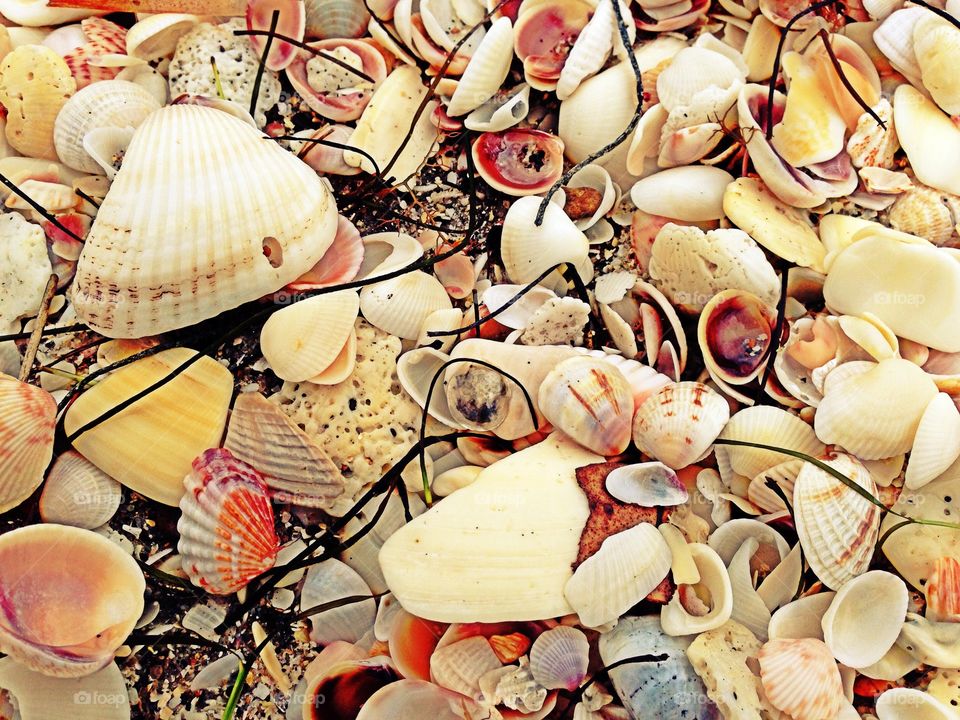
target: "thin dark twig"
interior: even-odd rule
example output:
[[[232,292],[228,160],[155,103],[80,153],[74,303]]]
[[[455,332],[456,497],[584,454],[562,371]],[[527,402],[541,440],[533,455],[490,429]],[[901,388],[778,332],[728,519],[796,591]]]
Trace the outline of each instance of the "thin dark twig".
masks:
[[[284,42],[297,47],[334,64],[368,82],[372,83],[376,83],[375,79],[365,73],[361,70],[354,67],[326,51],[315,48],[306,43],[284,35],[261,30],[234,30],[233,34],[237,36],[271,36],[279,41]]]
[[[307,143],[318,144],[346,151],[356,152],[369,160],[374,167],[377,175],[381,174],[376,160],[368,153],[362,149],[346,144],[328,140],[323,137],[317,138],[306,138],[288,135],[281,136],[267,136],[265,139],[277,141],[279,140],[296,141]]]
[[[830,39],[830,35],[826,29],[822,29],[816,34],[822,41],[835,71],[844,87],[866,113],[870,115],[877,123],[881,128],[886,129],[886,125],[879,116],[859,94],[846,76],[834,51]]]
[[[266,69],[266,64],[271,48],[278,22],[280,13],[279,9],[275,9],[272,14],[270,28],[267,34],[267,39],[260,60],[252,91],[249,112],[251,117],[256,117],[256,107],[258,102],[261,83],[263,75]]]
[[[57,328],[46,328],[42,331],[41,336],[46,337],[77,332],[87,331],[89,328],[86,324],[79,323],[71,325]],[[13,341],[29,339],[33,332],[20,332],[10,334],[0,335],[0,342]]]
[[[772,339],[766,350],[768,354],[763,374],[754,398],[755,404],[759,403],[765,389],[767,381],[774,367],[775,361],[782,343],[781,339],[786,321],[786,304],[788,292],[789,272],[789,265],[784,264],[781,270],[781,284],[777,307],[777,319]]]
[[[7,187],[8,189],[26,202],[43,217],[69,236],[80,242],[84,242],[84,239],[75,233],[65,225],[53,214],[22,190],[4,175],[0,172],[0,183]]]
[[[35,323],[35,327],[30,337],[24,356],[18,378],[21,382],[25,382],[31,371],[42,337],[43,330],[48,318],[50,305],[57,289],[58,278],[57,274],[50,274],[42,295]]]
[[[101,203],[97,201],[97,200],[77,187],[74,191],[74,193],[87,202],[91,204],[95,207],[99,209]]]
[[[960,28],[960,19],[954,16],[942,9],[932,5],[922,0],[908,0],[912,3],[925,8],[942,18],[946,20],[958,28]]]

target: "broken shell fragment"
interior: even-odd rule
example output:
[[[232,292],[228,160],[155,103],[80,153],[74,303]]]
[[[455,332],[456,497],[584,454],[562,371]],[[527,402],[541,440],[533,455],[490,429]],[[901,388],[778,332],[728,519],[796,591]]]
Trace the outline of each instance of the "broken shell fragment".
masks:
[[[511,205],[504,220],[501,243],[501,253],[508,278],[515,283],[529,283],[551,268],[562,263],[570,263],[579,268],[587,261],[589,245],[586,237],[560,207],[553,203],[547,203],[541,224],[535,224],[542,198],[529,196],[518,200]]]
[[[690,543],[689,547],[701,578],[695,585],[680,585],[669,603],[661,609],[660,620],[664,632],[672,636],[693,635],[718,628],[728,622],[733,611],[733,594],[729,575],[721,558],[710,546],[700,543]]]
[[[960,455],[960,413],[950,396],[944,393],[938,393],[925,409],[917,428],[904,477],[904,486],[910,489],[916,489],[933,480],[949,468]]]

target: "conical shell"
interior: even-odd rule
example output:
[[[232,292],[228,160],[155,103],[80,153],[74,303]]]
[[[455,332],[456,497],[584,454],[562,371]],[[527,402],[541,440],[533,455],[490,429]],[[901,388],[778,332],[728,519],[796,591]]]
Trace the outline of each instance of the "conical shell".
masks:
[[[527,284],[552,267],[562,263],[571,263],[579,268],[586,260],[589,246],[586,237],[560,207],[553,203],[547,204],[542,224],[538,226],[534,223],[543,198],[529,196],[521,198],[511,205],[504,220],[501,242],[501,252],[507,276],[512,282]]]
[[[181,537],[177,545],[184,571],[193,583],[213,594],[231,594],[243,587],[252,579],[274,565],[279,547],[267,486],[257,471],[234,457],[227,449],[207,450],[193,461],[193,470],[184,480],[186,492],[180,502],[181,517],[176,526]]]
[[[207,448],[217,446],[222,436],[233,388],[233,378],[227,369],[211,358],[203,356],[171,380],[114,416],[83,433],[73,441],[74,447],[95,465],[122,484],[150,498],[168,505],[176,505],[183,494],[183,478],[190,470],[193,459]],[[65,415],[64,428],[68,435],[165,377],[196,356],[194,351],[184,348],[174,348],[139,360],[112,373],[106,378],[84,391],[74,402]]]
[[[960,413],[950,396],[939,392],[929,404],[921,417],[913,443],[904,478],[906,488],[916,489],[933,480],[946,470],[960,455]]]
[[[615,621],[631,607],[648,595],[667,575],[670,569],[672,556],[669,546],[653,524],[641,523],[633,527],[605,538],[598,551],[580,564],[564,587],[564,595],[584,626],[597,627]]]
[[[815,456],[821,454],[825,448],[809,425],[796,416],[782,409],[768,406],[758,406],[743,409],[734,414],[719,438],[771,445]],[[726,476],[724,465],[728,465],[732,472],[750,478],[791,458],[775,451],[733,446],[718,446],[717,451],[721,473]]]
[[[58,457],[46,479],[39,504],[39,511],[44,522],[56,523],[89,529],[100,527],[111,519],[119,507],[122,497],[120,484],[75,451],[68,451]]]
[[[82,681],[66,678],[52,678],[33,671],[11,658],[0,659],[0,687],[15,702],[16,710],[14,717],[24,720],[40,720],[68,717],[72,720],[130,720],[131,714],[130,702],[126,682],[118,666],[112,663],[92,674],[84,677]],[[83,703],[85,698],[97,698],[96,702]],[[231,671],[236,670],[236,659],[231,655],[233,661]]]
[[[879,508],[826,472],[807,462],[796,478],[793,499],[797,533],[806,558],[815,573],[828,587],[839,589],[848,581],[864,572],[869,566],[877,539],[881,515]],[[876,487],[869,473],[861,463],[851,456],[839,455],[823,461],[843,474],[870,494],[876,495]]]
[[[0,536],[0,588],[5,599],[0,617],[0,650],[31,669],[53,677],[79,677],[93,673],[108,664],[143,612],[145,584],[143,574],[133,559],[114,542],[89,530],[54,524],[38,524],[17,529]]]
[[[679,586],[669,604],[661,608],[660,620],[664,632],[671,636],[693,635],[720,627],[730,619],[733,609],[733,596],[729,575],[719,555],[707,545],[690,542],[689,546],[700,575],[700,580],[696,586]],[[706,601],[699,601],[707,606],[707,611],[703,614],[692,614],[683,604],[686,593],[693,593],[698,600],[702,594]]]
[[[844,698],[842,680],[836,663],[829,649],[821,640],[811,638],[770,640],[760,650],[758,656],[761,680],[765,694],[772,705],[796,720],[821,720],[835,717]]]
[[[575,627],[559,626],[539,635],[530,649],[530,670],[535,680],[548,690],[562,688],[573,690],[578,687],[586,675],[589,658],[589,643],[584,633]]]
[[[853,578],[839,589],[821,621],[824,635],[824,641],[836,659],[849,667],[861,668],[876,664],[892,648],[899,635],[908,607],[908,591],[903,581],[895,575],[883,571],[873,570]]]
[[[631,503],[647,507],[658,506],[674,506],[682,504],[688,500],[688,493],[683,483],[672,469],[661,463],[653,462],[622,466],[615,469],[605,478],[605,486],[610,495],[623,502]]]
[[[300,591],[300,608],[305,610],[346,597],[371,595],[370,589],[358,573],[341,561],[331,558],[311,567],[308,571]],[[356,642],[367,632],[372,629],[376,616],[376,601],[372,599],[345,605],[341,607],[311,615],[309,619],[311,625],[310,640],[324,646],[336,641]]]
[[[443,310],[452,308],[450,299],[442,284],[433,276],[419,270],[364,287],[360,293],[360,310],[366,320],[379,329],[404,339],[415,340],[426,318],[438,310]]]
[[[241,393],[237,398],[231,414],[224,446],[238,458],[262,473],[276,500],[311,507],[320,507],[336,515],[342,515],[344,498],[351,498],[355,489],[354,484],[343,477],[339,469],[319,446],[308,436],[275,404],[268,401],[259,393]]]
[[[265,142],[255,129],[222,111],[196,105],[173,105],[152,113],[138,128],[121,168],[98,212],[81,254],[74,286],[74,300],[78,315],[95,329],[113,337],[139,337],[189,325],[276,290],[310,269],[331,245],[336,232],[337,214],[333,197],[313,170],[274,143]],[[144,192],[155,199],[150,203],[142,203]]]
[[[665,386],[647,399],[638,409],[633,423],[633,440],[640,450],[656,458],[673,469],[681,469],[699,460],[708,453],[713,442],[723,429],[729,419],[729,406],[722,397],[705,385],[693,382],[683,382]]]
[[[473,54],[447,107],[447,113],[454,117],[466,114],[481,106],[499,91],[508,73],[513,57],[513,29],[509,18],[501,17],[494,22]]]
[[[14,378],[0,373],[0,512],[5,512],[27,499],[42,482],[44,473],[52,457],[57,411],[56,403],[50,394],[38,387],[21,382]]]
[[[605,456],[617,455],[624,451],[630,442],[633,411],[632,391],[626,379],[620,371],[606,363],[587,357],[576,357],[562,362],[547,374],[539,388],[538,403],[540,410],[550,423],[567,434],[586,448]]]
[[[84,150],[83,141],[87,133],[98,128],[112,127],[121,128],[139,126],[149,114],[160,108],[160,104],[148,91],[138,84],[121,80],[110,80],[92,84],[79,91],[68,100],[57,116],[53,135],[57,154],[62,162],[69,167],[87,173],[102,174],[102,167]]]

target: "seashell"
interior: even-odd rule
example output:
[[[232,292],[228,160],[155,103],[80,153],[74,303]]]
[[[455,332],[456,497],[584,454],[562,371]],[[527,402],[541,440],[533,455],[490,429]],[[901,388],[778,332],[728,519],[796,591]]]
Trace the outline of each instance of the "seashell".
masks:
[[[684,504],[688,498],[687,490],[674,471],[662,463],[652,462],[621,466],[615,469],[605,478],[605,486],[608,493],[620,501],[648,507],[657,506],[668,507]]]
[[[305,142],[305,151],[301,151],[299,157],[318,173],[342,175],[355,175],[361,172],[360,168],[347,165],[343,159],[344,149],[327,145],[318,142]],[[318,130],[310,137],[314,140],[321,140],[342,145],[346,144],[353,130],[350,126],[337,124],[324,126]]]
[[[370,699],[378,690],[397,683],[400,677],[389,657],[382,655],[364,659],[356,659],[352,657],[323,666],[309,677],[303,693],[303,720],[322,720],[325,716],[357,718]]]
[[[306,20],[305,37],[310,38],[326,39],[335,38],[357,38],[365,35],[370,19],[370,15],[363,3],[356,0],[304,0]]]
[[[99,17],[81,19],[82,43],[64,54],[63,58],[76,82],[76,89],[81,89],[92,83],[111,79],[119,73],[119,69],[126,60],[125,51],[125,41],[126,29],[117,24]],[[111,58],[120,62],[110,62]]]
[[[464,324],[464,316],[462,311],[456,308],[435,311],[425,318],[416,342],[418,347],[429,347],[444,353],[449,352],[456,343],[457,339],[455,335],[450,335],[435,337],[429,334],[433,332],[450,332],[458,329]]]
[[[514,34],[514,48],[517,56],[522,62],[526,81],[536,90],[551,90],[555,89],[574,40],[587,25],[594,8],[583,0],[567,3],[558,3],[551,0],[539,0],[523,4],[518,14]]]
[[[120,485],[75,451],[67,451],[58,457],[47,477],[39,503],[39,511],[44,522],[56,523],[89,529],[94,529],[108,522],[118,510],[121,500]]]
[[[941,192],[922,186],[913,186],[900,196],[887,213],[891,227],[902,232],[921,237],[939,246],[947,244],[954,235],[956,224],[954,213],[960,213],[960,206],[955,198],[945,198]]]
[[[575,627],[559,626],[546,631],[537,637],[530,650],[530,672],[538,683],[549,690],[563,688],[570,690],[576,689],[585,678],[588,666],[589,644],[584,633]]]
[[[144,608],[145,580],[137,564],[125,551],[106,538],[87,530],[55,524],[40,524],[15,529],[0,536],[0,574],[5,601],[0,619],[0,650],[30,669],[52,677],[74,678],[92,674],[111,663],[115,652],[133,629]]]
[[[884,691],[876,700],[876,712],[879,720],[952,720],[955,716],[954,710],[949,706],[941,702],[928,693],[913,688],[895,687]]]
[[[245,17],[247,30],[255,30],[266,31],[271,29],[273,22],[272,15],[277,12],[276,32],[280,35],[291,38],[299,42],[303,41],[306,25],[305,3],[298,0],[261,0],[260,2],[247,4]],[[295,45],[275,38],[268,46],[268,38],[261,35],[252,35],[248,37],[258,57],[264,57],[264,64],[268,70],[277,71],[284,69],[293,61],[298,52]]]
[[[720,627],[730,619],[733,608],[733,594],[727,570],[718,554],[710,547],[701,543],[690,543],[689,547],[700,576],[699,582],[693,585],[680,585],[670,602],[661,608],[660,620],[664,633],[675,636],[697,634]]]
[[[960,178],[948,167],[942,158],[955,156],[960,150],[960,130],[940,108],[911,86],[905,84],[898,87],[894,95],[894,119],[899,139],[917,179],[924,184],[949,194],[960,195]]]
[[[336,122],[345,122],[358,119],[372,96],[373,89],[386,78],[388,70],[383,55],[371,44],[360,40],[342,39],[330,39],[307,44],[305,49],[297,50],[295,56],[286,69],[286,74],[292,85],[309,107],[320,115]],[[345,68],[353,68],[371,78],[372,82]],[[334,63],[326,57],[331,57],[343,64]],[[324,51],[325,55],[319,55],[316,51]]]
[[[394,278],[365,286],[360,293],[360,310],[366,320],[379,329],[401,338],[413,340],[417,338],[425,319],[434,312],[452,308],[450,298],[439,281],[433,276],[421,271],[413,271]]]
[[[893,574],[875,569],[851,579],[840,588],[822,619],[824,641],[838,661],[851,668],[863,668],[877,663],[894,646],[908,608],[908,591],[902,580]],[[862,632],[865,627],[870,629],[869,633]]]
[[[802,467],[804,461],[798,460],[792,460],[781,463],[759,473],[752,478],[747,493],[747,499],[762,509],[770,512],[774,512],[786,509],[783,501],[767,484],[768,479],[774,481],[788,497],[792,497],[793,489],[796,475]]]
[[[84,137],[93,129],[108,127],[136,127],[153,111],[161,106],[149,92],[137,84],[121,80],[109,80],[93,84],[80,90],[67,101],[57,116],[53,136],[57,154],[62,162],[70,167],[83,172],[99,174],[103,171],[100,166],[83,148]]]
[[[923,8],[911,7],[891,12],[874,31],[872,39],[876,46],[895,69],[917,85],[921,85],[920,69],[914,47],[913,36],[914,30],[919,21],[929,15]]]
[[[571,177],[566,186],[567,190],[584,188],[595,190],[599,195],[599,202],[593,212],[588,216],[574,218],[575,225],[581,230],[586,231],[597,226],[600,221],[620,200],[620,190],[613,182],[608,171],[598,165],[589,165],[580,169]],[[592,236],[588,236],[592,245],[596,242]],[[569,207],[565,210],[569,213]]]
[[[775,311],[754,294],[746,291],[733,289],[722,291],[711,298],[702,311],[698,324],[698,339],[706,367],[714,380],[735,385],[745,384],[758,377],[763,368],[773,337],[777,321]]]
[[[920,663],[905,650],[895,644],[878,663],[858,670],[861,675],[874,679],[893,681],[899,680],[909,673],[919,668]]]
[[[865,314],[864,318],[844,315],[837,318],[837,325],[846,337],[865,351],[873,359],[880,361],[899,356],[899,341],[887,325],[871,314]]]
[[[218,445],[222,436],[233,388],[233,378],[225,367],[211,358],[203,356],[196,360],[197,353],[185,348],[174,348],[141,359],[114,372],[82,393],[67,410],[64,420],[65,433],[71,435],[99,416],[142,391],[188,361],[193,363],[173,379],[116,415],[79,435],[72,443],[75,449],[104,472],[132,490],[167,505],[176,505],[184,493],[183,478],[190,470],[193,459],[204,450]]]
[[[525,119],[529,111],[529,102],[530,86],[525,83],[510,90],[499,92],[468,115],[464,120],[464,124],[468,129],[480,132],[497,132],[505,130],[515,125]]]
[[[677,53],[666,68],[659,75],[656,82],[657,96],[661,104],[669,111],[679,108],[693,105],[697,95],[711,88],[727,89],[745,80],[745,72],[727,56],[713,50],[697,46],[685,48]]]
[[[621,42],[617,29],[616,18],[611,0],[603,0],[597,4],[593,15],[574,40],[557,79],[556,92],[558,99],[562,101],[567,99],[587,77],[594,75],[603,68],[613,49],[615,43]],[[627,30],[631,45],[635,38],[635,27],[628,25]],[[625,5],[621,5],[621,11],[626,18],[630,14]]]
[[[734,414],[720,434],[720,438],[772,445],[814,456],[822,454],[826,448],[809,425],[796,416],[782,409],[768,406],[756,406],[742,409]],[[716,450],[721,474],[728,478],[732,473],[751,478],[781,463],[788,461],[791,457],[775,451],[733,446],[718,446]]]
[[[926,599],[926,605],[925,616],[931,621],[956,621],[960,616],[960,561],[949,556],[936,559],[933,569],[923,589]]]
[[[370,595],[371,591],[359,574],[340,560],[330,558],[312,566],[308,571],[300,591],[300,606],[304,611],[346,597]],[[310,640],[324,646],[337,641],[356,643],[368,631],[373,628],[376,615],[376,601],[372,598],[310,615]]]
[[[134,25],[127,30],[125,41],[127,55],[149,61],[153,59],[172,56],[179,38],[193,29],[199,21],[198,16],[187,14],[165,13],[142,15]]]
[[[724,399],[704,384],[689,382],[681,382],[663,387],[648,398],[637,410],[633,426],[633,441],[641,451],[653,456],[671,468],[680,469],[700,460],[710,452],[711,446],[729,419],[729,407]]]
[[[766,641],[768,634],[767,630],[771,616],[769,610],[754,585],[754,572],[751,565],[759,555],[760,543],[754,538],[747,538],[731,559],[727,568],[733,596],[733,610],[731,618],[748,628],[760,641]]]
[[[910,489],[916,489],[935,479],[954,463],[960,455],[960,413],[950,396],[944,393],[938,393],[930,402],[924,411],[917,428],[904,478],[904,485]]]
[[[538,390],[538,405],[545,418],[556,428],[566,433],[580,444],[602,456],[620,455],[630,443],[633,412],[633,396],[627,380],[620,371],[606,363],[587,357],[575,357],[562,362],[547,374]]]
[[[501,242],[501,252],[505,271],[511,281],[517,283],[529,283],[551,268],[562,263],[570,263],[579,268],[587,259],[589,245],[585,236],[558,206],[552,203],[547,204],[542,224],[536,226],[535,221],[541,202],[541,198],[525,197],[513,202],[504,219]]]
[[[74,22],[93,14],[96,10],[48,7],[46,0],[3,0],[0,4],[0,12],[8,20],[14,24],[30,28],[59,25]]]
[[[428,103],[417,122],[413,122],[414,116],[427,94],[427,88],[421,83],[419,71],[412,67],[404,65],[394,70],[377,89],[357,123],[357,127],[346,144],[363,151],[367,156],[352,150],[344,152],[344,161],[351,166],[359,167],[365,172],[381,175],[388,170],[395,184],[401,184],[416,173],[432,150],[437,137],[437,130],[429,120],[435,105]],[[395,161],[391,162],[403,142],[407,142]]]
[[[447,113],[453,117],[464,115],[481,107],[497,94],[506,79],[513,57],[513,27],[509,18],[502,17],[494,21],[473,54],[447,106]]]
[[[512,196],[534,195],[545,191],[558,181],[563,171],[563,142],[556,136],[542,131],[529,129],[515,129],[497,133],[483,133],[472,144],[472,155],[478,174],[489,185],[495,189]]]
[[[633,185],[630,194],[632,200],[638,209],[651,214],[664,216],[685,222],[697,222],[720,219],[723,215],[723,198],[727,186],[734,181],[733,176],[718,168],[703,166],[691,166],[666,169],[640,180]]]
[[[960,85],[948,69],[950,64],[955,64],[960,57],[960,30],[944,18],[925,13],[915,24],[913,30],[913,51],[917,61],[923,85],[933,99],[947,115],[960,115]]]
[[[489,622],[557,617],[573,611],[563,593],[571,574],[571,564],[577,557],[580,534],[589,513],[585,496],[576,483],[574,468],[603,460],[556,433],[543,442],[513,454],[485,469],[471,485],[459,490],[395,532],[383,546],[379,558],[388,585],[403,607],[423,618],[447,622]],[[474,529],[469,535],[455,530],[466,522]],[[544,505],[545,492],[553,499],[549,506]],[[416,548],[431,547],[429,557]]]
[[[276,500],[308,507],[320,507],[338,517],[347,509],[342,504],[357,488],[355,482],[347,480],[318,444],[307,435],[275,404],[268,401],[259,392],[239,394],[233,406],[224,446],[239,459],[257,469],[263,476]]]
[[[960,334],[954,328],[953,297],[960,282],[960,266],[943,261],[943,251],[930,245],[904,241],[899,237],[875,234],[866,229],[863,236],[838,253],[831,265],[823,291],[827,305],[835,312],[853,315],[872,313],[887,325],[897,335],[938,350],[953,352],[960,350]],[[858,279],[855,288],[849,285],[854,273]]]
[[[336,363],[343,352],[348,352],[346,376],[351,373],[355,360],[355,346],[353,354],[349,353],[348,342],[354,331],[354,325],[359,311],[360,301],[358,294],[351,289],[308,298],[283,308],[272,314],[264,325],[260,337],[261,350],[276,375],[282,379],[293,382],[312,380]]]
[[[797,532],[805,557],[818,578],[830,588],[839,589],[868,568],[878,535],[881,513],[879,508],[826,472],[806,462],[796,479],[793,497],[794,510]],[[868,471],[858,460],[848,455],[838,455],[823,461],[840,472],[872,495],[876,495],[876,487]]]
[[[397,377],[402,387],[422,408],[426,410],[426,400],[432,383],[433,391],[430,397],[429,414],[447,426],[455,428],[461,424],[454,418],[447,401],[443,378],[445,373],[440,370],[451,356],[429,347],[422,347],[406,352],[397,359]]]
[[[341,215],[338,218],[337,232],[333,242],[321,259],[309,270],[287,286],[288,289],[296,291],[317,289],[352,281],[356,276],[362,263],[364,254],[364,246],[358,230],[348,219]],[[283,298],[277,297],[278,302]]]
[[[33,494],[43,481],[44,473],[52,458],[57,411],[57,404],[49,393],[37,387],[0,373],[0,479],[0,512],[5,512],[17,506]]]
[[[623,704],[634,717],[642,717],[645,713],[655,717],[669,718],[686,717],[697,720],[711,720],[717,717],[718,710],[710,700],[705,698],[706,689],[686,657],[686,650],[690,643],[689,638],[668,636],[661,630],[658,619],[653,616],[624,616],[612,631],[600,635],[598,644],[602,662],[608,666],[638,656],[657,656],[663,659],[651,662],[631,662],[610,669],[610,679]]]
[[[821,620],[837,593],[828,591],[812,595],[805,596],[786,604],[773,613],[768,629],[770,639],[813,638],[823,640],[823,633]]]
[[[27,195],[48,212],[55,213],[73,210],[77,205],[77,197],[71,186],[58,183],[54,183],[28,179],[18,184],[19,189]],[[33,206],[17,195],[11,193],[7,198],[5,205],[8,209],[31,210]]]
[[[844,697],[843,687],[840,674],[831,652],[821,640],[811,638],[771,640],[763,645],[758,654],[761,680],[765,694],[772,705],[796,720],[819,720],[823,718],[836,717]]]
[[[669,573],[672,556],[669,546],[653,524],[641,523],[606,538],[598,551],[580,564],[564,587],[564,595],[584,626],[594,628],[615,621],[631,607],[647,596]]]
[[[708,543],[718,554],[725,564],[729,564],[747,539],[754,539],[764,551],[755,559],[753,572],[757,573],[774,566],[789,553],[789,546],[780,533],[770,526],[758,520],[741,518],[725,522],[711,534]]]
[[[197,105],[173,105],[152,113],[138,128],[118,174],[99,210],[80,257],[74,287],[74,300],[78,316],[98,331],[113,337],[140,337],[188,325],[276,290],[311,268],[331,244],[336,230],[337,214],[333,198],[316,173],[274,143],[265,143],[255,129],[225,113]],[[145,265],[140,259],[131,265],[137,247],[172,246],[177,237],[179,263]],[[158,192],[163,201],[152,203],[148,214],[136,200],[149,188],[166,188],[174,173],[176,177],[175,190]],[[284,197],[297,197],[296,210],[280,207]],[[232,231],[223,224],[221,208],[228,208]],[[186,216],[178,210],[187,201],[197,211]],[[116,292],[101,293],[105,284],[116,285]],[[182,167],[198,168],[185,177]],[[242,203],[230,194],[243,192]],[[136,302],[142,295],[152,299],[148,302]],[[220,182],[221,175],[232,178],[229,183]]]
[[[365,701],[356,716],[356,720],[375,720],[388,717],[397,720],[416,720],[423,717],[429,717],[435,720],[457,720],[461,717],[454,708],[462,708],[467,712],[479,712],[477,704],[461,695],[444,689],[433,683],[417,679],[401,679],[382,686]]]
[[[136,130],[130,127],[119,128],[108,127],[106,128],[95,128],[86,133],[81,144],[83,152],[98,166],[99,171],[112,181],[115,177]]]
[[[362,238],[364,246],[364,257],[360,268],[357,273],[357,279],[365,279],[378,277],[409,266],[423,255],[424,248],[415,238],[404,233],[394,232],[385,232],[368,235]]]
[[[847,363],[828,375],[824,390],[824,397],[817,410],[813,426],[819,439],[828,444],[836,444],[863,459],[876,459],[889,457],[908,451],[913,443],[924,411],[937,392],[936,385],[920,368],[906,360],[894,358],[879,363],[853,362]]]
[[[960,644],[960,625],[953,622],[934,622],[914,613],[908,612],[895,643],[921,663],[934,667],[955,668],[960,664]]]
[[[0,102],[8,111],[5,128],[6,139],[10,146],[22,154],[30,157],[57,160],[57,155],[54,145],[54,126],[58,113],[76,89],[76,84],[70,74],[70,69],[61,57],[49,48],[37,45],[25,45],[7,54],[0,63]]]
[[[443,644],[443,638],[430,658],[430,673],[432,681],[443,688],[457,692],[468,697],[481,697],[480,678],[487,673],[500,668],[502,664],[485,636],[476,635],[448,644]]]
[[[181,516],[176,526],[180,536],[177,546],[183,569],[193,584],[213,594],[224,595],[236,592],[257,576],[274,565],[279,548],[267,487],[260,473],[224,449],[212,449],[202,453],[193,462],[193,470],[184,480],[186,492],[180,502]]]
[[[69,678],[52,678],[33,671],[11,658],[5,658],[0,661],[0,683],[8,703],[11,699],[16,709],[14,717],[24,720],[42,720],[46,718],[69,717],[75,720],[129,720],[131,711],[127,687],[119,667],[112,662],[96,672],[83,678],[82,682]],[[79,700],[85,697],[98,698],[98,702],[86,704]],[[236,670],[236,658],[231,655],[233,662],[231,671]]]

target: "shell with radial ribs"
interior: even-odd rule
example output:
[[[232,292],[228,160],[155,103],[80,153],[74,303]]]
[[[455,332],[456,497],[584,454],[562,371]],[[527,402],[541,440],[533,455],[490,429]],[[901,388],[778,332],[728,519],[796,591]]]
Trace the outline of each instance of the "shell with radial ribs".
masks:
[[[821,640],[814,638],[797,639],[776,639],[765,643],[758,653],[761,681],[767,697],[772,705],[796,720],[821,720],[835,717],[844,698],[842,681],[837,664],[828,648]]]
[[[586,675],[589,658],[589,643],[584,633],[575,627],[558,626],[539,635],[530,649],[530,670],[535,680],[548,690],[560,688],[572,690],[578,687]]]
[[[193,462],[193,471],[183,480],[187,491],[180,502],[181,516],[177,526],[180,537],[178,548],[183,568],[191,582],[213,594],[225,595],[238,591],[252,579],[274,565],[279,548],[267,486],[259,472],[236,458],[227,449],[212,449],[204,452]]]
[[[57,406],[52,396],[40,388],[0,373],[0,512],[5,512],[26,500],[43,481],[45,471],[52,457],[57,411]]]
[[[70,450],[59,456],[48,474],[39,503],[39,511],[44,521],[91,529],[97,528],[109,521],[118,510],[122,497],[120,484],[77,452]]]
[[[190,325],[281,288],[312,268],[334,240],[338,217],[333,196],[313,170],[276,144],[265,142],[254,128],[220,110],[196,105],[174,105],[152,113],[136,131],[121,168],[100,208],[81,252],[74,284],[74,301],[78,316],[94,329],[110,337],[140,337]],[[150,203],[141,202],[146,193],[152,198]]]

